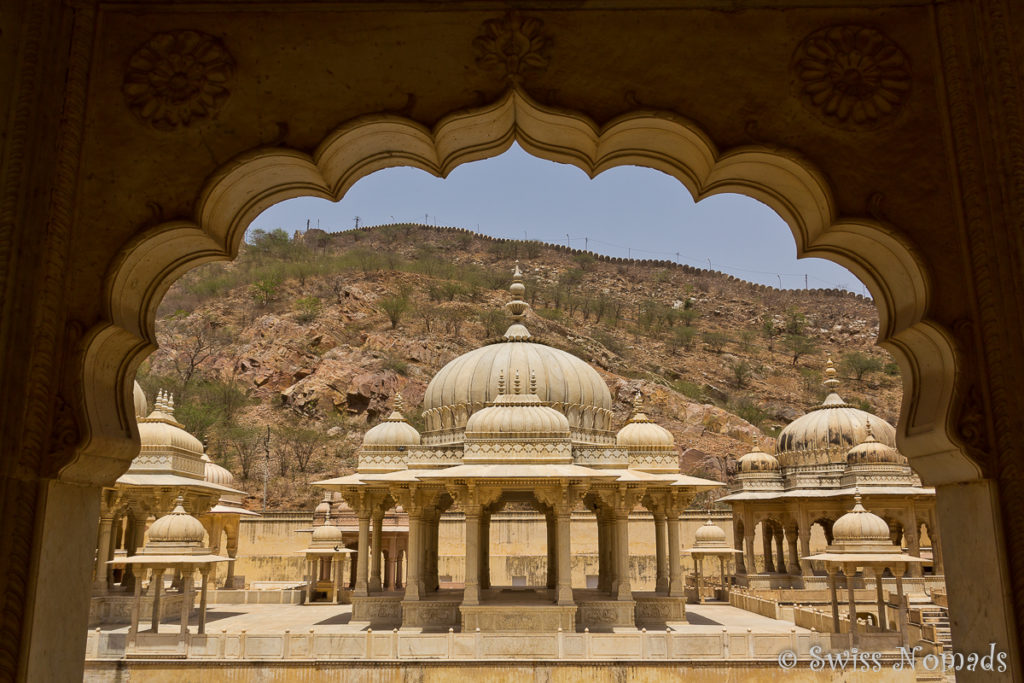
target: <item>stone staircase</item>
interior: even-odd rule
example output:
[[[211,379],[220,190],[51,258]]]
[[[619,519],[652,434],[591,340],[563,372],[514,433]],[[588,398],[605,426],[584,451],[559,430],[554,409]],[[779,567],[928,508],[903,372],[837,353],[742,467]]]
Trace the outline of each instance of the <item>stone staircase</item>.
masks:
[[[942,651],[948,652],[952,650],[951,634],[948,613],[945,607],[937,606],[927,606],[915,611],[925,640],[937,646],[941,646]]]

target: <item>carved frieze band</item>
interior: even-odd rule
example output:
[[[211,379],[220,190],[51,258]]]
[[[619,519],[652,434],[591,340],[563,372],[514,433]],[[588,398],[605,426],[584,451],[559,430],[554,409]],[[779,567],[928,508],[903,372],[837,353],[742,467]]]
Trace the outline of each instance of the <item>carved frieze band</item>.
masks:
[[[199,120],[210,118],[219,110],[230,94],[227,85],[234,71],[234,59],[220,40],[206,33],[190,30],[180,30],[156,34],[137,49],[128,62],[122,90],[129,107],[140,120],[160,130],[173,130],[186,127]]]
[[[906,54],[895,42],[876,29],[857,25],[841,25],[821,29],[807,36],[795,51],[791,66],[795,79],[797,94],[806,108],[828,124],[851,130],[876,128],[887,123],[906,102],[911,88],[910,63]]]

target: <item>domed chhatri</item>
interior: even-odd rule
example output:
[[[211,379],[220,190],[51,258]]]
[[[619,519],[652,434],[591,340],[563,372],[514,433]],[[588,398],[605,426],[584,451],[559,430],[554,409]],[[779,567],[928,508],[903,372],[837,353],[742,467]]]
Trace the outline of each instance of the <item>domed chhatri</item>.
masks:
[[[178,496],[175,507],[172,512],[156,520],[149,529],[146,548],[166,550],[172,546],[176,548],[180,546],[196,546],[202,544],[206,535],[206,530],[200,521],[186,512],[183,505],[184,501],[182,497]]]
[[[229,470],[213,462],[209,456],[205,452],[200,459],[205,463],[204,478],[208,482],[230,487],[234,486],[234,476]]]
[[[881,545],[890,548],[892,544],[889,525],[882,518],[868,511],[863,507],[860,495],[858,491],[854,497],[855,503],[853,508],[847,513],[834,522],[832,529],[833,546],[837,547],[842,546],[847,549]]]
[[[675,450],[675,441],[673,435],[669,431],[652,420],[643,412],[643,396],[638,390],[634,397],[632,414],[628,422],[618,432],[616,436],[616,445],[623,448],[661,450],[668,449]]]
[[[146,417],[138,419],[142,454],[156,450],[169,450],[200,458],[204,452],[202,443],[194,436],[185,431],[184,426],[174,419],[174,410],[173,395],[161,390],[158,394],[152,412]]]
[[[720,527],[714,524],[710,517],[703,526],[699,527],[695,533],[695,541],[694,546],[699,548],[714,547],[722,547],[726,546],[726,532]]]
[[[538,399],[566,415],[573,431],[587,434],[590,439],[611,442],[613,435],[609,433],[612,423],[612,397],[602,377],[589,364],[567,352],[536,342],[522,322],[530,305],[521,298],[525,290],[518,264],[510,288],[514,299],[505,305],[513,317],[513,322],[501,341],[476,349],[454,359],[441,369],[428,384],[423,401],[424,417],[426,424],[425,438],[433,444],[457,441],[470,416],[494,400],[499,394],[497,382],[499,370],[503,370],[506,378],[513,378],[518,371],[520,378],[535,377]],[[428,431],[438,433],[427,437]]]
[[[380,446],[388,448],[419,445],[421,440],[420,434],[405,417],[402,412],[404,408],[404,403],[400,393],[396,393],[392,413],[386,418],[366,432],[362,442],[364,447]]]
[[[885,465],[908,466],[907,459],[895,449],[878,441],[873,434],[870,418],[867,422],[867,436],[862,442],[849,450],[847,454],[847,466],[870,465]]]
[[[870,418],[875,420],[874,430],[876,437],[881,443],[895,448],[895,428],[880,418],[846,403],[836,391],[839,383],[833,362],[829,357],[826,367],[824,384],[830,392],[821,405],[817,406],[785,427],[779,435],[776,450],[779,461],[783,467],[846,462],[846,455],[850,448],[864,441],[867,436],[867,423]]]
[[[312,533],[310,547],[323,547],[339,545],[343,545],[343,532],[342,528],[336,525],[328,512],[322,525],[315,527]]]
[[[753,450],[747,453],[740,458],[738,462],[740,473],[770,472],[774,473],[779,472],[780,468],[778,459],[774,456],[765,452],[761,449],[759,444],[755,441]]]

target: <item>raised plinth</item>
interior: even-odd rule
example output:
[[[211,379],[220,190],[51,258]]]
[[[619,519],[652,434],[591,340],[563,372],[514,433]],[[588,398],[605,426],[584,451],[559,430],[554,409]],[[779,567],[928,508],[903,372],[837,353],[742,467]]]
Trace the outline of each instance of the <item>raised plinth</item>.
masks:
[[[399,592],[392,595],[373,595],[361,597],[352,597],[352,621],[368,621],[373,628],[396,627],[403,623],[402,596]]]
[[[592,597],[577,598],[578,609],[577,622],[581,627],[586,627],[593,631],[606,631],[616,628],[635,628],[635,602],[630,600],[616,600],[606,596],[596,596]]]
[[[452,627],[458,626],[460,622],[459,608],[461,597],[450,599],[438,598],[416,601],[401,601],[401,622],[402,628],[438,629],[445,630]]]
[[[686,597],[671,597],[650,593],[634,593],[635,605],[635,617],[637,626],[643,626],[647,627],[654,626],[663,627],[666,623],[675,622],[686,622]]]
[[[566,632],[573,632],[575,628],[575,620],[577,609],[576,605],[519,605],[507,603],[460,606],[462,632],[474,632],[478,629],[483,632],[556,632],[560,629]]]

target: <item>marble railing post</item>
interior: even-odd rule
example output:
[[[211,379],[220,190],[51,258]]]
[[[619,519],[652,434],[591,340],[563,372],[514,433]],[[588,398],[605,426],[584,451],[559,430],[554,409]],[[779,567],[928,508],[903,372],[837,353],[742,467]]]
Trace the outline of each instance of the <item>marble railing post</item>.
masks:
[[[160,602],[164,571],[161,567],[160,569],[154,569],[152,574],[151,585],[153,596],[151,625],[149,631],[155,633],[159,633],[160,611]]]
[[[556,522],[553,512],[546,512],[547,558],[547,568],[546,587],[554,590],[557,586],[557,545]],[[600,538],[599,540],[599,554],[600,552]]]
[[[684,594],[682,577],[681,554],[681,543],[679,525],[679,509],[669,508],[667,519],[668,552],[669,558],[669,580],[668,595],[672,597],[682,597]]]
[[[106,592],[108,585],[108,562],[111,558],[113,517],[105,517],[100,519],[97,555],[93,585],[93,592]]]
[[[465,531],[466,545],[465,582],[463,605],[479,605],[480,534],[480,521],[481,509],[479,505],[464,505],[466,529]]]
[[[370,544],[370,515],[368,510],[359,510],[358,514],[358,551],[356,583],[353,595],[363,597],[368,596],[368,566],[371,553]]]
[[[370,545],[370,568],[367,588],[368,592],[381,592],[382,588],[381,575],[382,531],[384,512],[378,509],[373,512],[372,517],[372,531]]]
[[[655,512],[654,515],[656,550],[656,584],[655,588],[656,592],[661,593],[667,592],[669,583],[669,562],[667,554],[667,548],[668,544],[667,533],[666,514],[659,512]]]

